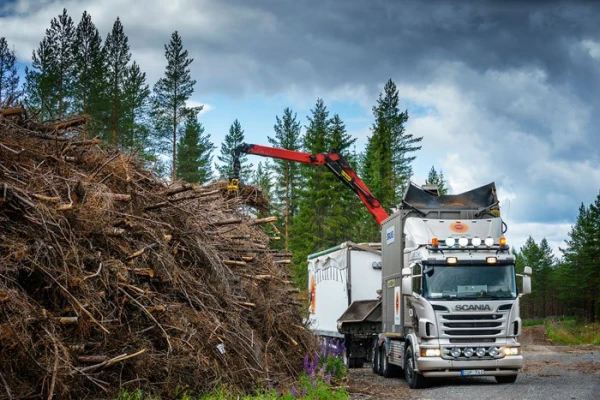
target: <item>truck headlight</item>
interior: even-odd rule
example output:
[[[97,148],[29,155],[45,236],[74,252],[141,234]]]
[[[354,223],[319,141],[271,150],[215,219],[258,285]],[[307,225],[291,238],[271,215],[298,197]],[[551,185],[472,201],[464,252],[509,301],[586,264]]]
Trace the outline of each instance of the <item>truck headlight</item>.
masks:
[[[468,347],[463,350],[463,355],[468,358],[472,356],[474,351],[473,350],[471,347]]]
[[[505,356],[521,355],[521,351],[520,347],[503,347],[502,351]]]
[[[431,348],[425,349],[427,348],[422,348],[421,347],[420,352],[421,357],[439,357],[441,356],[441,352],[439,348]]]

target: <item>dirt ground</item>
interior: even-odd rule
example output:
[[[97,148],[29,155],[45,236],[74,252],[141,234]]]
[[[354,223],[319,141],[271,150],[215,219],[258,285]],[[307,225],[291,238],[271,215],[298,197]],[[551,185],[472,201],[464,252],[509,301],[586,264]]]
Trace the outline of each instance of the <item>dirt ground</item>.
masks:
[[[530,380],[536,384],[545,378],[553,379],[566,374],[572,376],[590,376],[594,378],[600,375],[600,364],[597,359],[600,352],[600,346],[561,346],[555,345],[547,338],[544,326],[524,327],[520,340],[526,361],[517,382],[532,387]],[[489,392],[496,385],[493,378],[473,378],[445,379],[433,380],[432,388],[419,391],[410,390],[402,377],[386,379],[373,373],[370,364],[365,364],[364,368],[350,370],[347,381],[347,390],[350,394],[352,399],[369,400],[382,399],[437,399],[441,390],[449,395],[454,391],[460,392],[468,397],[477,398],[479,390],[487,389],[487,394],[482,397],[491,398]],[[570,396],[574,399],[588,398],[586,394],[582,396]],[[558,398],[551,395],[545,398]],[[443,398],[449,398],[444,393]],[[502,385],[498,385],[498,391]]]

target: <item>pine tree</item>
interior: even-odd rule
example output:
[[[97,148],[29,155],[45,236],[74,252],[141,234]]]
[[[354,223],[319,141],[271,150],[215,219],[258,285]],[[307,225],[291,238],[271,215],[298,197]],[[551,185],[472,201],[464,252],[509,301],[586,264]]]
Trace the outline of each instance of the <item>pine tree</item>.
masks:
[[[282,227],[284,232],[284,249],[287,251],[289,247],[289,232],[292,222],[298,211],[297,194],[300,179],[298,163],[289,161],[276,159],[274,162],[274,177],[275,181],[274,198],[274,202],[277,208],[283,215]],[[275,138],[268,137],[269,143],[274,147],[288,150],[297,151],[301,149],[301,124],[297,119],[297,115],[289,108],[285,108],[281,119],[276,115],[276,123],[274,126]]]
[[[377,103],[373,108],[375,122],[372,128],[372,135],[369,139],[366,147],[364,171],[365,181],[377,199],[383,204],[384,208],[389,209],[398,204],[412,176],[412,164],[416,156],[410,155],[421,148],[418,144],[423,139],[405,132],[404,124],[408,119],[408,113],[399,111],[399,94],[394,83],[390,78],[384,88],[384,93],[380,93]]]
[[[105,86],[104,72],[105,72],[106,61],[102,45],[102,40],[97,28],[92,22],[90,14],[84,11],[81,20],[77,26],[73,48],[74,60],[75,67],[73,96],[75,111],[85,113],[91,118],[86,125],[87,129],[97,130],[102,116],[102,107],[104,106]]]
[[[75,29],[74,24],[66,9],[63,9],[63,13],[59,17],[52,20],[50,30],[55,46],[56,56],[54,65],[58,95],[58,119],[63,118],[66,113],[72,111],[71,106],[74,88],[74,80],[75,72],[73,46],[75,39]]]
[[[441,196],[447,194],[448,190],[442,171],[438,174],[433,165],[424,184],[433,184],[437,185],[438,191]]]
[[[9,50],[9,46],[5,38],[1,36],[0,41],[0,107],[8,107],[17,103],[20,97],[19,84],[19,77],[16,66],[16,58],[14,50]]]
[[[220,154],[217,158],[222,164],[216,166],[221,178],[229,178],[233,172],[233,152],[240,144],[244,143],[244,132],[239,121],[236,119],[231,126],[221,145]],[[241,166],[240,179],[247,182],[250,180],[253,165],[247,161],[247,156],[242,154],[239,158]]]
[[[37,51],[34,51],[32,59],[32,70],[26,68],[26,82],[27,104],[33,109],[38,111],[41,119],[61,119],[71,110],[74,85],[75,67],[73,49],[75,38],[75,29],[73,22],[66,9],[63,9],[63,13],[51,20],[51,24]]]
[[[28,108],[37,114],[38,118],[42,120],[51,119],[56,117],[55,104],[56,97],[53,73],[51,66],[52,62],[53,52],[47,36],[42,39],[37,50],[34,50],[32,54],[32,67],[25,67],[25,83],[24,87],[25,97],[25,103]]]
[[[127,70],[127,66],[131,58],[131,55],[127,37],[124,32],[123,25],[118,17],[113,25],[112,31],[107,36],[104,46],[104,51],[107,63],[106,71],[107,99],[107,106],[106,113],[103,119],[105,127],[105,139],[114,145],[121,144],[118,135],[122,127],[124,115],[123,87]]]
[[[197,121],[197,112],[191,112],[186,115],[186,120],[180,135],[177,154],[177,176],[187,182],[194,183],[204,184],[208,182],[212,179],[212,172],[211,168],[212,160],[212,152],[215,148],[214,144],[210,141],[210,134],[204,135],[204,127]]]
[[[186,107],[186,102],[192,94],[196,81],[191,78],[189,66],[194,60],[188,57],[188,51],[183,49],[182,41],[177,31],[172,34],[170,42],[165,47],[165,54],[167,61],[165,76],[158,81],[154,88],[153,114],[157,120],[157,134],[171,144],[172,158],[172,179],[176,179],[177,145],[177,134],[179,125],[189,111]]]
[[[122,92],[122,130],[120,133],[120,142],[126,148],[138,151],[146,158],[152,157],[154,154],[148,154],[149,148],[149,130],[147,124],[144,120],[149,105],[150,91],[148,84],[146,82],[146,74],[140,70],[139,65],[134,61],[131,66],[128,66],[125,71]]]

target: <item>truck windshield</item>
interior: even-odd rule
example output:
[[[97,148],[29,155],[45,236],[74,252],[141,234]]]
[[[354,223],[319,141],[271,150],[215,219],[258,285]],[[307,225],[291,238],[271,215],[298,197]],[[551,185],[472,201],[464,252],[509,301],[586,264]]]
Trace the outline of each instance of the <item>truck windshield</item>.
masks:
[[[514,299],[517,295],[514,265],[491,266],[487,265],[458,265],[449,266],[437,266],[425,265],[423,271],[423,296],[429,299],[445,299],[454,300],[477,299]]]

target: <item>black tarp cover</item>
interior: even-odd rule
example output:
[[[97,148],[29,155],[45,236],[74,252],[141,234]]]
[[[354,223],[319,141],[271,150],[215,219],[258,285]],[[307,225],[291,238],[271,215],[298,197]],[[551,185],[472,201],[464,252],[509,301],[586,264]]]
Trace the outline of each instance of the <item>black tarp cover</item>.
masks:
[[[427,192],[415,185],[411,183],[404,196],[403,203],[411,207],[421,210],[454,209],[457,210],[479,210],[488,208],[491,209],[497,208],[498,200],[495,185],[493,182],[488,184],[461,194],[436,196]]]

